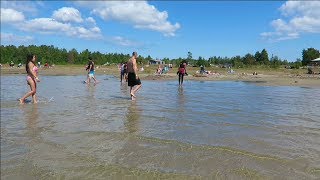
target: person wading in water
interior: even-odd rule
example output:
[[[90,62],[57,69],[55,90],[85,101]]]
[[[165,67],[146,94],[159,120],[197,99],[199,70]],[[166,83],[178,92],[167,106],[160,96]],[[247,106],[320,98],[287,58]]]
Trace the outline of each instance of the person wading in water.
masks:
[[[130,86],[130,91],[131,99],[134,100],[135,100],[136,97],[135,94],[141,87],[142,86],[141,81],[138,75],[138,69],[136,59],[138,56],[137,52],[133,52],[132,55],[132,56],[127,63],[128,81],[128,86]]]

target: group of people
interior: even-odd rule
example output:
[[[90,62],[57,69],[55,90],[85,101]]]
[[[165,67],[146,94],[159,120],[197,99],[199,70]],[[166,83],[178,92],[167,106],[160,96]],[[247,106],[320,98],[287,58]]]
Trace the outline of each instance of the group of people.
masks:
[[[138,75],[137,59],[138,55],[137,52],[133,52],[131,57],[128,62],[124,63],[121,63],[120,68],[119,66],[120,74],[120,81],[121,83],[124,79],[127,83],[128,81],[128,86],[130,86],[130,95],[132,100],[135,100],[136,96],[136,92],[141,88],[141,81]],[[98,83],[94,75],[94,63],[91,57],[89,57],[89,62],[86,68],[86,69],[88,72],[87,81],[84,81],[89,84],[91,78],[93,79],[95,84]]]
[[[137,59],[138,55],[137,52],[133,52],[131,57],[127,63],[122,63],[120,67],[120,79],[121,83],[125,78],[125,80],[130,88],[130,95],[132,100],[135,100],[137,91],[141,88],[142,84],[138,74]],[[26,68],[27,76],[26,81],[30,88],[30,91],[26,93],[23,97],[19,99],[20,104],[24,104],[26,99],[32,95],[33,103],[37,103],[36,90],[37,92],[37,83],[41,81],[38,76],[38,68],[36,62],[36,55],[32,54],[27,56],[26,64]],[[86,71],[88,71],[86,83],[89,85],[92,78],[94,80],[94,84],[98,83],[98,82],[95,76],[95,67],[94,62],[90,56],[89,58],[89,62],[86,67]],[[178,69],[177,74],[179,77],[179,85],[183,85],[183,79],[185,75],[188,75],[186,71],[186,62],[181,63]]]
[[[200,70],[195,72],[197,73],[195,74],[198,74],[206,76],[211,75],[215,75],[219,76],[220,74],[221,73],[213,72],[205,70],[205,68],[202,64],[200,67]]]
[[[158,75],[163,74],[164,74],[168,72],[169,71],[169,67],[165,65],[163,68],[160,64],[156,70],[155,74],[160,74]]]
[[[26,70],[27,74],[26,81],[30,88],[30,91],[26,93],[23,97],[19,99],[20,103],[20,104],[24,104],[26,99],[30,96],[32,96],[33,103],[38,103],[36,95],[37,89],[37,83],[41,81],[40,80],[38,76],[38,68],[36,62],[36,55],[32,54],[27,56],[26,65]],[[135,100],[136,96],[136,92],[142,87],[141,81],[138,75],[137,60],[136,60],[138,56],[137,52],[132,52],[132,56],[123,68],[121,74],[121,80],[122,82],[122,78],[127,72],[127,78],[128,86],[130,86],[130,95],[132,100]],[[91,79],[93,79],[95,84],[99,82],[97,80],[95,77],[94,63],[91,57],[89,57],[89,62],[87,66],[86,67],[87,72],[88,70],[87,81],[84,81],[89,84]]]

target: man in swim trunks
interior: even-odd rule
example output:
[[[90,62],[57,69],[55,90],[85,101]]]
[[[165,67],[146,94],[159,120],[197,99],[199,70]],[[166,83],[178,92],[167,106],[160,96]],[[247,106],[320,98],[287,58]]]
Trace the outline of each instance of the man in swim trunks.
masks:
[[[142,86],[141,81],[138,75],[138,71],[136,59],[138,56],[137,52],[133,52],[132,55],[132,56],[129,60],[127,64],[128,80],[128,86],[130,86],[130,91],[131,99],[134,100],[135,100],[136,97],[135,94],[141,87]],[[135,88],[133,87],[136,86]]]

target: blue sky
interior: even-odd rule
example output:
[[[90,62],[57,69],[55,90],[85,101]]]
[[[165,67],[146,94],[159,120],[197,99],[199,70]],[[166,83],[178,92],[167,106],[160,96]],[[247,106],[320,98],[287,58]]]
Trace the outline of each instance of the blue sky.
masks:
[[[302,50],[311,47],[320,49],[320,1],[265,1],[261,2],[255,1],[202,1],[1,1],[1,45],[51,45],[69,50],[75,48],[79,52],[87,49],[104,53],[119,53],[130,54],[134,51],[145,57],[149,55],[154,58],[186,58],[189,50],[196,60],[199,56],[206,58],[214,56],[232,57],[237,55],[244,56],[247,52],[252,54],[265,48],[268,52],[270,57],[274,55],[292,62],[301,57]]]

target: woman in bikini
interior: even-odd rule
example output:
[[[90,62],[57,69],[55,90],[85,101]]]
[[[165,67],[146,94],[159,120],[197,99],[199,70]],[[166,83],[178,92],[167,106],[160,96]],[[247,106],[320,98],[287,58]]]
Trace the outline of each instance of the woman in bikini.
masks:
[[[27,79],[26,77],[27,83],[30,87],[31,91],[27,92],[23,97],[19,99],[21,105],[25,103],[25,99],[29,97],[30,96],[32,96],[33,102],[33,103],[37,103],[36,92],[37,86],[37,82],[41,82],[40,81],[38,77],[38,68],[36,64],[36,56],[34,55],[28,55],[27,58],[26,65]]]

